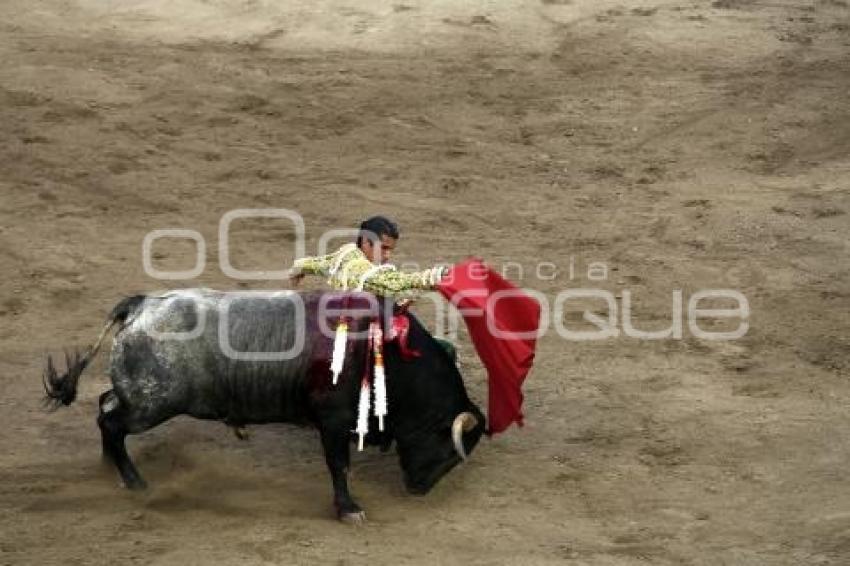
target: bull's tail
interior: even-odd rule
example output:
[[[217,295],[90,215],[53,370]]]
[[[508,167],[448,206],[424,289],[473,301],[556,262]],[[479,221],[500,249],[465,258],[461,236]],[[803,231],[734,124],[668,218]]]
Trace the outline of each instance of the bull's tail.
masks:
[[[45,406],[51,409],[55,409],[62,405],[70,405],[76,398],[78,381],[82,373],[99,350],[104,339],[111,328],[117,323],[125,324],[127,320],[144,300],[144,294],[126,297],[116,304],[109,315],[95,343],[87,348],[84,354],[76,350],[73,355],[65,351],[66,370],[63,374],[59,375],[54,365],[52,357],[48,355],[46,368],[42,378],[46,395],[44,399]]]

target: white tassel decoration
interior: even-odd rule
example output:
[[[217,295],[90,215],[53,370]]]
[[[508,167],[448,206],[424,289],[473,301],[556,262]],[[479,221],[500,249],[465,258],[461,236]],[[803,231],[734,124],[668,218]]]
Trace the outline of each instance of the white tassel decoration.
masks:
[[[358,451],[362,451],[364,447],[364,438],[368,431],[368,419],[370,407],[370,394],[368,381],[364,379],[362,383],[361,388],[358,409],[357,425],[355,431],[359,435],[358,444]]]
[[[375,396],[375,414],[378,418],[379,430],[384,431],[384,418],[387,414],[387,404],[386,389],[385,374],[383,366],[375,366],[375,382],[374,386]]]
[[[344,363],[347,338],[348,325],[345,321],[341,321],[336,329],[332,358],[330,367],[332,374],[332,379],[333,385],[337,384],[338,378],[342,371]]]
[[[384,418],[387,414],[386,377],[383,362],[382,351],[383,333],[380,327],[377,323],[373,323],[373,331],[374,367],[374,384],[375,406],[374,412],[378,419],[379,430],[384,431]]]

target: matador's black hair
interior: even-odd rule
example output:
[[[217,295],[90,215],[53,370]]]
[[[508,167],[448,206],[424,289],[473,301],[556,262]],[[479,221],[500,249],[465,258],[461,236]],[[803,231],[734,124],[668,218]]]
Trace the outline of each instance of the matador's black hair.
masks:
[[[397,224],[383,216],[373,216],[362,222],[359,229],[360,230],[357,239],[358,248],[361,245],[363,238],[375,238],[379,239],[386,235],[394,239],[398,239],[399,235],[399,230]]]

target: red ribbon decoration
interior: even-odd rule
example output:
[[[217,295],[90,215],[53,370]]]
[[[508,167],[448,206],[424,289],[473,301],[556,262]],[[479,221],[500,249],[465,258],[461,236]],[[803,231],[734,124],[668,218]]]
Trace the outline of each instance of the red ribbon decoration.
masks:
[[[385,342],[397,341],[402,358],[407,361],[421,356],[421,352],[417,350],[413,349],[409,346],[409,335],[410,323],[406,313],[393,315],[392,320],[391,330],[385,334]]]

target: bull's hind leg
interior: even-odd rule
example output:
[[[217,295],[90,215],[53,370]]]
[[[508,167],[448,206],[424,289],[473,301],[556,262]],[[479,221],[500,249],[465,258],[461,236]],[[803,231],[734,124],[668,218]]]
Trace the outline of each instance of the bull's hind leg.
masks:
[[[109,460],[116,466],[123,482],[127,488],[135,490],[144,489],[147,485],[130,459],[125,446],[125,440],[129,430],[126,417],[126,411],[113,391],[111,390],[101,395],[99,401],[100,411],[97,421],[102,434],[103,452],[104,458]]]

